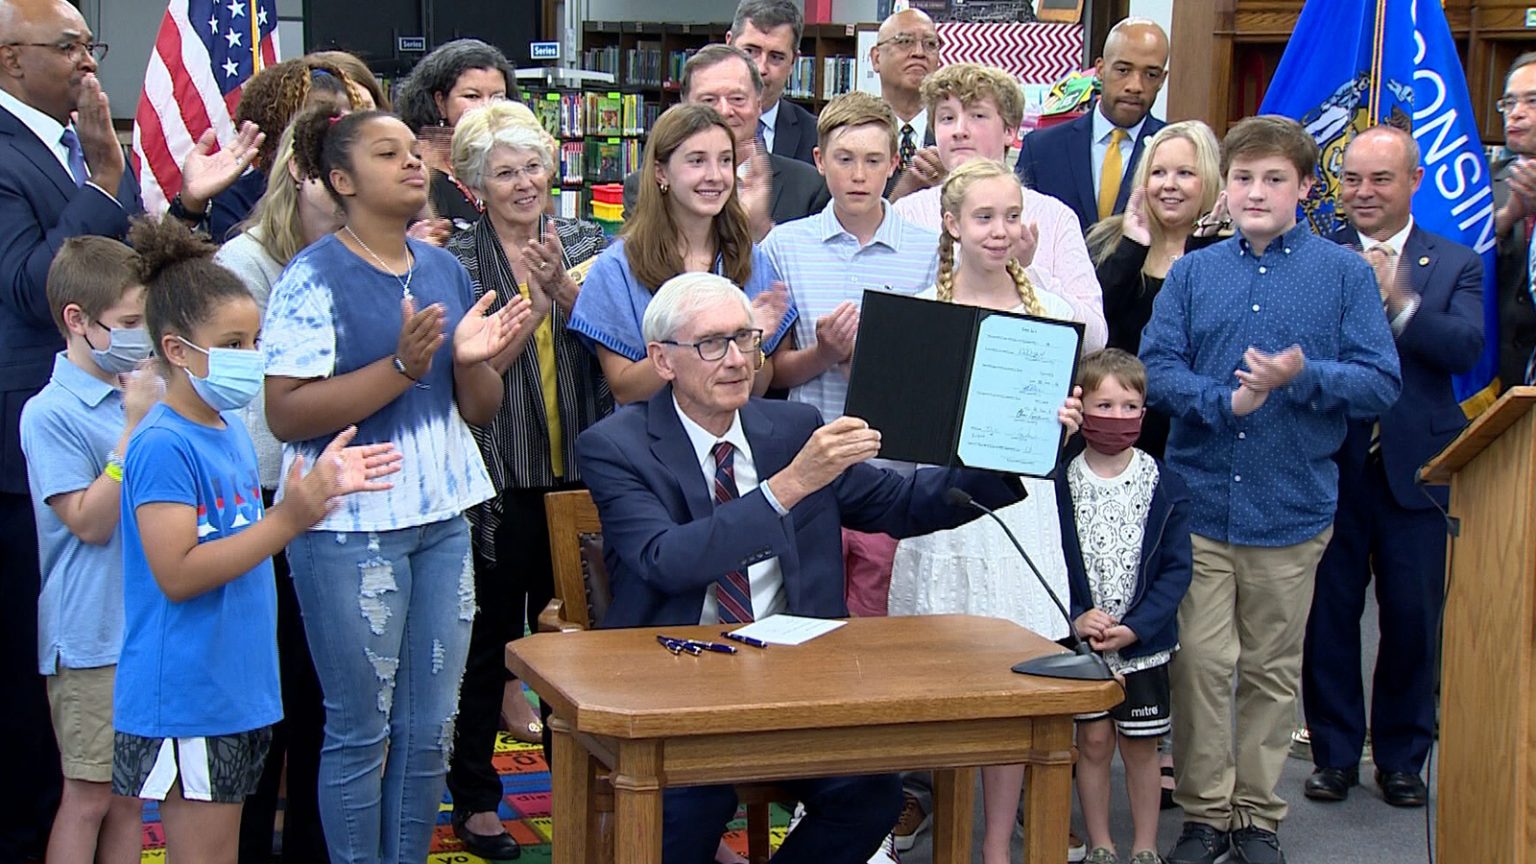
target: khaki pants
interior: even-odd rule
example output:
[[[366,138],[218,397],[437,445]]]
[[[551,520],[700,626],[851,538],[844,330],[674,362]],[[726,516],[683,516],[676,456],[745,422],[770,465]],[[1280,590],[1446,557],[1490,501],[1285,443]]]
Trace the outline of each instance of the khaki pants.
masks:
[[[1306,621],[1312,598],[1316,567],[1332,533],[1332,527],[1304,542],[1286,547],[1238,546],[1193,535],[1193,579],[1178,612],[1180,646],[1170,666],[1176,782],[1174,798],[1189,819],[1225,831],[1252,825],[1274,832],[1287,813],[1287,804],[1275,792],[1289,748],[1289,736],[1294,724]]]

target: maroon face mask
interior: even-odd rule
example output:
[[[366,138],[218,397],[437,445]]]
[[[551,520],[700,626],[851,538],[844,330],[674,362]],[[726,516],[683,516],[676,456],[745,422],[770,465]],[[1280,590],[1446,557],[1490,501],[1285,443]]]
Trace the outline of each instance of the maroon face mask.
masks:
[[[1107,455],[1115,455],[1132,446],[1140,435],[1143,416],[1116,417],[1085,414],[1081,428],[1081,433],[1088,445],[1098,452]]]

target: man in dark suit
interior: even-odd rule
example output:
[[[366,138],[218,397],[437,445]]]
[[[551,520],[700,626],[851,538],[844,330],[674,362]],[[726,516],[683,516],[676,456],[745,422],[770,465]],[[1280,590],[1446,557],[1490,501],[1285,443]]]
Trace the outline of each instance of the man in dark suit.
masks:
[[[1448,506],[1445,488],[1416,486],[1416,469],[1455,437],[1467,422],[1452,391],[1452,375],[1472,369],[1484,346],[1481,260],[1474,250],[1413,225],[1410,201],[1423,176],[1418,145],[1407,131],[1379,126],[1358,135],[1347,147],[1343,164],[1341,202],[1352,224],[1333,239],[1362,249],[1375,269],[1401,362],[1402,392],[1395,405],[1378,419],[1352,422],[1335,460],[1339,468],[1339,495],[1334,534],[1319,564],[1304,646],[1303,697],[1315,768],[1303,791],[1311,800],[1342,801],[1356,782],[1367,726],[1361,675],[1361,626],[1366,587],[1375,576],[1381,632],[1369,724],[1378,786],[1389,805],[1423,807],[1428,794],[1420,776],[1434,733],[1436,660],[1446,552],[1446,528],[1439,509]]]
[[[129,213],[139,210],[137,191],[112,127],[108,100],[95,76],[99,51],[80,12],[62,0],[0,0],[0,404],[0,437],[0,534],[4,549],[0,565],[0,686],[10,704],[0,715],[0,759],[15,782],[0,784],[0,861],[17,861],[41,855],[60,791],[61,769],[52,731],[43,678],[38,674],[37,605],[40,579],[36,532],[19,435],[20,407],[46,383],[62,341],[47,305],[44,281],[54,254],[70,236],[97,235],[120,238],[126,233]]]
[[[726,43],[742,49],[755,63],[765,85],[757,133],[771,153],[814,165],[813,151],[817,143],[816,116],[798,104],[782,97],[798,56],[803,30],[803,17],[799,5],[791,0],[743,0],[738,6],[730,29],[726,35]]]
[[[682,101],[708,105],[720,113],[734,134],[738,175],[745,183],[739,188],[751,222],[754,241],[760,241],[775,224],[801,218],[821,211],[831,200],[823,178],[813,166],[778,154],[766,154],[768,164],[764,165],[756,134],[765,84],[754,61],[742,49],[726,45],[708,45],[696,52],[684,66],[681,88]],[[639,172],[632,172],[624,181],[624,205],[627,213],[633,211],[638,192]],[[771,180],[766,190],[757,189],[757,174],[771,168]]]
[[[1089,112],[1074,121],[1024,135],[1015,169],[1024,183],[1067,204],[1076,212],[1084,232],[1099,219],[1124,211],[1135,166],[1143,151],[1145,140],[1166,124],[1149,114],[1165,79],[1170,42],[1160,26],[1148,19],[1130,18],[1120,21],[1107,35],[1102,56],[1095,63],[1096,74],[1103,86],[1099,100]]]
[[[880,434],[855,417],[842,417],[823,426],[819,413],[809,405],[749,398],[761,340],[743,293],[726,279],[709,273],[685,273],[666,282],[647,306],[643,327],[652,363],[669,385],[646,403],[628,405],[580,434],[576,455],[601,517],[613,598],[602,626],[726,624],[759,619],[781,612],[823,618],[845,617],[841,527],[909,536],[959,525],[974,514],[945,502],[945,490],[958,486],[989,507],[1005,506],[1023,495],[1017,479],[975,471],[927,468],[907,477],[863,464],[879,451]],[[774,861],[825,864],[866,862],[896,822],[902,800],[896,775],[797,781],[787,785],[806,803],[807,815],[790,834]],[[708,860],[738,803],[732,787],[668,788],[664,794],[664,863],[691,864]]]
[[[869,55],[870,64],[880,79],[882,97],[891,107],[897,119],[898,169],[886,183],[884,194],[891,201],[941,182],[946,174],[937,150],[935,134],[921,96],[922,82],[938,68],[942,46],[933,19],[921,9],[909,8],[892,13],[882,22]]]
[[[1505,91],[1496,106],[1504,120],[1506,148],[1512,157],[1493,165],[1494,192],[1497,204],[1496,223],[1497,240],[1496,267],[1498,290],[1499,379],[1503,388],[1526,384],[1536,366],[1536,304],[1533,305],[1530,262],[1532,228],[1536,223],[1536,51],[1517,56],[1507,74]]]

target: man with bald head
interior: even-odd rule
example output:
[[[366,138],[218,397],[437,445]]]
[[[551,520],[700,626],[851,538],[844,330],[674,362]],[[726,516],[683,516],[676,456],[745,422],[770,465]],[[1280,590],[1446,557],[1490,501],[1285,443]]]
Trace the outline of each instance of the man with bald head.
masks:
[[[1074,121],[1025,135],[1015,169],[1023,183],[1062,201],[1075,211],[1085,233],[1093,223],[1124,210],[1135,165],[1141,155],[1145,141],[1166,124],[1149,113],[1165,80],[1169,48],[1169,38],[1159,25],[1147,18],[1126,18],[1115,25],[1106,38],[1102,55],[1094,65],[1102,89],[1099,99],[1088,113]]]
[[[0,397],[4,412],[0,434],[0,614],[0,691],[8,695],[8,709],[0,713],[0,758],[13,782],[0,784],[0,862],[40,857],[59,795],[61,767],[52,732],[43,678],[38,675],[37,606],[40,580],[36,531],[19,436],[19,413],[22,405],[48,381],[55,354],[64,347],[44,294],[46,275],[54,255],[67,238],[80,235],[125,236],[129,214],[140,209],[137,190],[112,127],[108,100],[94,74],[105,46],[97,45],[82,15],[65,0],[0,0]]]
[[[928,125],[928,116],[921,97],[921,84],[939,67],[941,44],[934,22],[925,11],[909,8],[890,15],[881,23],[875,44],[870,51],[870,61],[880,78],[882,98],[889,104],[897,118],[898,169],[886,186],[886,197],[892,200],[941,182],[945,173],[935,145],[934,131]]]
[[[1381,125],[1359,134],[1344,152],[1340,202],[1351,224],[1333,239],[1361,250],[1377,273],[1384,309],[1395,338],[1402,375],[1401,397],[1385,415],[1352,422],[1335,460],[1340,472],[1335,532],[1319,564],[1305,642],[1301,685],[1315,768],[1303,791],[1313,800],[1340,801],[1356,783],[1367,728],[1371,736],[1376,781],[1388,805],[1423,807],[1428,794],[1420,775],[1433,737],[1435,712],[1434,676],[1447,540],[1440,511],[1449,504],[1445,487],[1417,487],[1416,469],[1455,437],[1467,422],[1452,391],[1452,376],[1472,369],[1484,346],[1481,260],[1473,250],[1414,224],[1411,199],[1423,176],[1418,145],[1407,131]],[[1368,722],[1361,679],[1361,622],[1367,586],[1374,576],[1380,612],[1380,644]]]

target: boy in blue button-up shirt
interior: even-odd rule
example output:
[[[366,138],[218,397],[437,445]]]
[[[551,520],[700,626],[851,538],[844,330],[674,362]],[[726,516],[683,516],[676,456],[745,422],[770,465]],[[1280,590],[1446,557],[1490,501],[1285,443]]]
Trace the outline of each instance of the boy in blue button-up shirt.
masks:
[[[1194,579],[1177,616],[1183,649],[1171,665],[1178,804],[1186,811],[1184,833],[1166,859],[1171,864],[1210,864],[1229,851],[1249,864],[1283,864],[1276,832],[1287,808],[1276,792],[1294,720],[1304,631],[1316,566],[1328,540],[1337,497],[1337,469],[1331,457],[1344,439],[1347,418],[1377,416],[1392,405],[1401,387],[1397,356],[1371,268],[1358,255],[1297,225],[1295,208],[1311,187],[1319,151],[1302,126],[1284,117],[1264,116],[1246,119],[1231,129],[1221,147],[1227,202],[1238,235],[1179,260],[1171,270],[1143,336],[1141,356],[1149,371],[1149,403],[1173,418],[1166,460],[1191,487]]]

